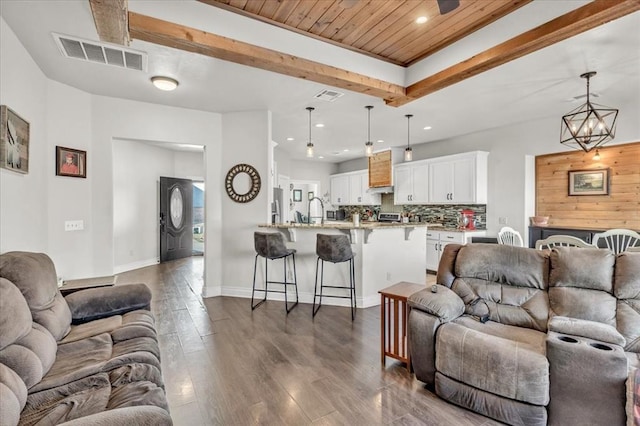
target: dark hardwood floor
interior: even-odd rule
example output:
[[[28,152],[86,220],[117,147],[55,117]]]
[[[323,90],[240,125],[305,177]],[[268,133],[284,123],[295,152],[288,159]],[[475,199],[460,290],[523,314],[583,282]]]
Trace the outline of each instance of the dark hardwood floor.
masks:
[[[407,425],[494,425],[498,423],[443,401],[430,392],[399,363],[388,357],[386,369],[380,365],[380,307],[358,309],[355,321],[351,321],[348,308],[324,306],[313,320],[310,304],[300,304],[287,316],[282,302],[268,301],[252,312],[249,299],[225,297],[201,299],[203,257],[193,257],[119,274],[118,283],[145,282],[153,291],[152,309],[156,317],[166,390],[172,417],[176,425]]]

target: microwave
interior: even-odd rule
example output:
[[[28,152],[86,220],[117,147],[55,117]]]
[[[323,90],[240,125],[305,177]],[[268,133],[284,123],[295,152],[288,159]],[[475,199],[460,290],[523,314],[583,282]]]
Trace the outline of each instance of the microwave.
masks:
[[[337,210],[327,210],[326,213],[326,220],[340,221],[344,221],[346,217],[346,213],[344,209],[339,209]]]

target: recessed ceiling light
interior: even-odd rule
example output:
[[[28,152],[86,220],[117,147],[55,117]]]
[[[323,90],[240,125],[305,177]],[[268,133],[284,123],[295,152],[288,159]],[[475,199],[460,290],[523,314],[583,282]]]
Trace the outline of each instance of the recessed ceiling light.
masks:
[[[427,22],[428,18],[425,16],[421,16],[417,18],[415,22],[418,24],[422,24]]]
[[[155,87],[161,90],[166,91],[172,91],[176,89],[178,85],[178,81],[170,77],[158,76],[151,77],[151,81]]]
[[[433,128],[430,126],[426,126],[425,125],[424,130],[430,130]]]
[[[315,127],[320,128],[324,127],[324,124],[320,123],[317,123],[315,126]]]
[[[289,137],[285,140],[289,141],[293,141],[295,139],[293,137]]]
[[[321,159],[324,159],[324,156],[320,156],[317,158]]]
[[[349,149],[343,149],[344,152],[349,152]]]
[[[378,142],[376,143],[382,143],[385,141],[381,139],[376,141]]]

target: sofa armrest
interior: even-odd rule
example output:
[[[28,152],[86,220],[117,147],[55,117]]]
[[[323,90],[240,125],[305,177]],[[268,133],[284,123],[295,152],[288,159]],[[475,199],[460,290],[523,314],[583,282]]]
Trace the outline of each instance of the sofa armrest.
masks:
[[[586,320],[565,317],[563,316],[555,316],[548,322],[548,330],[561,334],[582,337],[606,343],[617,345],[623,347],[626,345],[626,339],[612,326],[602,323]]]
[[[147,425],[170,426],[173,424],[169,413],[164,409],[154,406],[134,406],[114,409],[79,418],[59,424],[66,426],[101,426],[124,425]]]
[[[444,286],[440,285],[434,285],[432,287],[419,291],[408,298],[408,303],[411,308],[420,310],[436,317],[443,323],[449,322],[463,314],[465,309],[464,303],[455,292]],[[432,292],[433,288],[437,292]]]
[[[150,309],[151,295],[150,289],[144,284],[128,284],[108,287],[88,289],[75,292],[65,297],[72,314],[72,324],[79,324],[90,321],[115,315],[120,315],[132,311],[140,309]]]

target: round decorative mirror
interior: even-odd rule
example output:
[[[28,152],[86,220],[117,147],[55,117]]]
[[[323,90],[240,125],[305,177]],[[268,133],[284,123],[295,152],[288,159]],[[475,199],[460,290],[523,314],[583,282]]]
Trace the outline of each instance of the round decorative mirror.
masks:
[[[254,199],[259,193],[261,186],[261,182],[260,175],[254,167],[246,164],[237,164],[230,169],[227,174],[225,180],[225,188],[227,193],[232,200],[241,203],[245,203]]]

